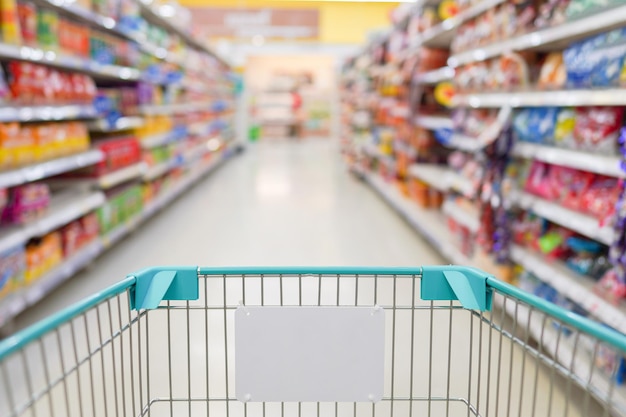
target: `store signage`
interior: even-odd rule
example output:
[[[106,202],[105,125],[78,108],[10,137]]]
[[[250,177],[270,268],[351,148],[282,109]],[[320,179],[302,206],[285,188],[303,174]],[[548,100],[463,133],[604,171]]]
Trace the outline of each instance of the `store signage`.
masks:
[[[207,7],[191,8],[194,26],[201,35],[211,38],[248,38],[262,35],[264,38],[309,39],[317,38],[319,33],[319,11],[314,9],[277,9],[273,8],[255,9],[221,8]]]

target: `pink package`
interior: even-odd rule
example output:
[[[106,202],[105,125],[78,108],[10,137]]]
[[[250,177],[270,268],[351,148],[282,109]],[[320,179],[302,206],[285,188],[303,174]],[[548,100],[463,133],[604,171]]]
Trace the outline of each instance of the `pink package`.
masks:
[[[50,191],[48,185],[35,183],[33,184],[27,184],[13,188],[9,192],[9,196],[7,204],[2,213],[2,223],[21,224],[31,221],[39,216],[50,204]]]

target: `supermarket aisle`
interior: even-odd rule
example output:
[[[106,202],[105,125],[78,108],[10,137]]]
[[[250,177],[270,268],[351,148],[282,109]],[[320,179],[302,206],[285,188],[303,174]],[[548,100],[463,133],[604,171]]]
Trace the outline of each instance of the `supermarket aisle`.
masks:
[[[241,156],[235,157],[176,202],[96,261],[92,267],[69,281],[34,308],[17,318],[16,325],[21,328],[75,301],[85,297],[121,279],[128,273],[147,266],[162,264],[225,265],[410,265],[440,263],[444,261],[374,194],[346,171],[334,140],[312,140],[307,142],[273,141],[251,145]]]

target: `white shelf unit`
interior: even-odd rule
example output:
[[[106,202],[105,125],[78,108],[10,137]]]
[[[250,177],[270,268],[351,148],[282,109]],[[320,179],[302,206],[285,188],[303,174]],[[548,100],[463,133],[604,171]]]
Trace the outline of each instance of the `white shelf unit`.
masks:
[[[602,243],[609,245],[614,241],[614,232],[610,225],[601,225],[599,220],[589,215],[578,212],[565,207],[557,203],[552,202],[522,191],[516,191],[511,193],[505,198],[508,204],[514,205],[524,209],[533,211],[537,215],[581,234]]]
[[[0,300],[0,327],[29,307],[35,304],[45,297],[48,293],[70,278],[75,274],[87,266],[98,256],[102,253],[103,247],[100,240],[96,239],[68,258],[28,286],[16,292],[9,295],[8,298]]]
[[[419,233],[439,252],[452,263],[460,265],[470,265],[470,260],[463,254],[458,249],[455,245],[449,238],[450,234],[445,224],[445,219],[442,213],[435,210],[430,210],[422,209],[412,202],[406,199],[399,191],[383,180],[380,176],[369,173],[363,173],[364,178],[371,187]]]
[[[362,151],[366,154],[377,159],[381,162],[390,167],[394,166],[395,164],[393,157],[382,152],[379,147],[370,142],[368,142],[361,147]]]
[[[155,179],[163,175],[176,167],[180,165],[179,158],[175,156],[164,162],[159,163],[146,169],[142,177],[144,181],[150,181]]]
[[[538,144],[518,141],[514,146],[513,151],[513,155],[517,157],[537,160],[553,164],[574,168],[607,176],[623,178],[625,173],[620,169],[620,158],[616,156],[611,156],[589,153],[582,151],[565,149]]]
[[[586,17],[582,17],[556,26],[532,32],[460,53],[454,55],[449,58],[448,63],[451,67],[456,67],[474,62],[481,61],[501,55],[506,52],[534,49],[548,50],[553,49],[560,49],[582,38],[623,26],[626,22],[626,5],[616,6]]]
[[[404,197],[401,193],[378,176],[370,173],[362,173],[366,181],[377,193],[445,258],[453,264],[470,266],[473,262],[458,250],[449,237],[441,212],[421,209]],[[517,329],[528,329],[530,336],[540,342],[544,353],[553,357],[566,367],[570,367],[575,350],[572,345],[563,342],[563,337],[558,338],[558,331],[547,323],[544,327],[544,316],[536,311],[530,316],[527,307],[509,302],[505,304],[503,296],[495,294],[493,303],[500,308],[504,308],[508,316],[517,319]],[[619,331],[624,331],[626,324],[623,319],[624,308],[613,308],[604,301],[588,292],[584,294],[587,283],[582,285],[575,281],[568,281],[574,273],[568,272],[566,276],[561,270],[566,267],[556,264],[550,269],[543,264],[537,272],[550,283],[566,287],[569,294],[575,297],[583,298],[583,302],[591,308],[597,316],[607,320],[607,324],[614,324]],[[588,381],[590,375],[592,385],[600,392],[608,392],[609,379],[592,365],[589,359],[585,360],[579,351],[576,355],[577,360],[574,366],[574,374],[584,381]],[[616,387],[613,396],[613,404],[622,408],[626,407],[626,387]],[[534,262],[530,256],[516,251],[517,260],[525,262],[524,266]],[[591,304],[595,301],[599,301],[598,307]],[[594,370],[591,376],[590,370]]]
[[[148,137],[144,137],[140,138],[140,142],[142,149],[150,149],[166,145],[174,142],[179,140],[179,136],[174,132],[166,132],[164,133],[156,134]]]
[[[102,160],[103,154],[97,150],[92,150],[43,162],[37,163],[13,170],[0,172],[0,188],[6,188],[50,177],[96,164]]]
[[[195,167],[181,180],[170,189],[162,193],[144,207],[141,213],[102,237],[102,241],[105,248],[107,248],[119,241],[136,229],[138,226],[174,200],[203,177],[216,169],[231,156],[225,149],[217,154],[205,165],[202,161]]]
[[[610,326],[621,332],[626,334],[626,305],[622,303],[615,305],[609,303],[593,291],[594,282],[592,278],[578,274],[559,261],[549,259],[542,255],[514,244],[511,248],[511,260],[536,276],[542,281],[552,286],[559,292],[580,305],[591,314]]]
[[[626,106],[626,88],[610,88],[608,89],[575,89],[569,90],[535,91],[502,92],[459,94],[454,97],[453,105],[457,107],[488,108],[495,108],[507,106],[515,108],[522,107],[533,107],[556,106],[562,107],[585,106]]]
[[[216,169],[231,156],[227,150],[217,154],[208,164],[200,163],[195,167],[191,171],[186,177],[182,179],[170,189],[165,191],[145,206],[141,214],[108,234],[100,237],[84,247],[40,278],[28,286],[21,289],[0,300],[0,327],[30,306],[35,304],[51,291],[91,263],[107,249],[133,231],[142,223],[169,204],[202,178]],[[3,249],[4,238],[0,236],[0,253]]]
[[[453,79],[455,72],[453,68],[446,66],[437,69],[422,73],[416,74],[414,78],[414,82],[419,85],[430,85],[437,84],[441,82],[449,81]]]
[[[0,106],[0,122],[11,122],[15,121],[22,122],[51,121],[57,121],[83,119],[88,119],[96,117],[96,113],[95,108],[91,105],[81,104],[75,105],[52,105],[30,106]]]
[[[22,245],[32,238],[42,236],[94,210],[102,205],[105,201],[105,196],[101,191],[85,192],[73,190],[69,190],[53,196],[49,207],[43,216],[36,220],[22,225],[4,227],[0,232],[0,253],[17,246]]]
[[[207,102],[198,102],[174,104],[152,105],[143,105],[140,110],[143,115],[167,115],[200,111],[206,111],[210,110],[213,103],[211,100]]]
[[[474,210],[462,207],[458,204],[450,200],[446,200],[442,206],[442,212],[446,215],[453,219],[458,223],[465,227],[472,232],[475,233],[479,230],[480,224],[479,217],[478,213]]]
[[[456,31],[463,23],[480,15],[486,11],[504,2],[506,0],[483,0],[472,6],[455,16],[445,20],[438,24],[426,30],[410,43],[408,47],[403,52],[399,54],[399,61],[416,53],[422,46],[435,47],[448,47],[456,33]]]
[[[44,235],[100,207],[107,199],[101,190],[92,191],[81,186],[53,193],[50,207],[37,219],[29,224],[0,228],[0,252],[27,243],[30,239]],[[57,51],[0,42],[0,60],[19,60],[91,75],[96,79],[129,82],[148,80],[140,70],[125,66],[100,64],[89,58],[79,57]],[[86,266],[104,251],[110,240],[104,236],[89,244],[34,282],[0,300],[0,327],[14,316],[43,298],[46,294]],[[143,126],[145,120],[139,116],[122,117],[112,123],[99,117],[93,104],[37,105],[35,106],[9,105],[0,106],[0,122],[28,122],[91,119],[87,124],[91,132],[107,133],[134,129]],[[147,43],[145,34],[128,32],[113,19],[82,8],[70,0],[34,0],[37,5],[59,11],[63,16],[103,32],[137,43],[141,50],[162,60],[188,69],[182,54],[169,53],[165,48]],[[54,176],[98,163],[103,159],[103,154],[95,149],[82,153],[39,163],[0,173],[0,188],[9,187]],[[210,164],[197,160],[202,151],[197,146],[188,155],[189,174],[176,183],[172,189],[166,190],[148,205],[135,222],[135,226],[165,206],[229,156],[228,150],[217,154]],[[228,65],[201,42],[191,37],[186,28],[179,27],[153,10],[154,6],[144,1],[135,0],[140,6],[141,12],[147,20],[183,38],[187,47],[210,54],[220,60],[225,71]],[[150,173],[144,163],[138,163],[87,182],[103,190]],[[146,106],[143,110],[145,114],[178,114],[211,110],[214,100],[165,106]],[[212,85],[222,79],[214,73],[200,75],[207,83],[185,78],[179,83],[180,87],[199,91],[223,98],[232,92]],[[117,233],[120,239],[127,231],[123,230]]]
[[[433,130],[444,129],[453,129],[454,126],[450,117],[445,115],[417,115],[414,120],[415,125],[421,127],[425,129]]]
[[[108,189],[131,180],[140,178],[147,173],[147,166],[143,161],[135,164],[125,167],[104,175],[95,180],[101,189]]]
[[[50,50],[44,50],[32,47],[0,43],[0,57],[6,59],[11,59],[31,62],[89,74],[97,77],[104,78],[117,79],[125,81],[136,81],[141,79],[141,72],[134,68],[115,65],[107,65],[98,63],[92,60],[75,56],[64,54]]]
[[[470,180],[457,173],[445,165],[429,164],[414,164],[409,167],[409,171],[410,175],[428,184],[434,188],[443,192],[450,191],[456,191],[470,198],[474,197],[476,193],[476,185]]]
[[[112,124],[106,120],[102,119],[97,120],[88,123],[88,127],[91,132],[100,132],[104,133],[109,132],[115,132],[134,129],[142,127],[144,124],[144,119],[141,117],[131,116],[126,117],[121,117]]]
[[[136,0],[141,8],[142,15],[149,21],[157,25],[165,28],[169,31],[174,33],[181,37],[190,46],[203,52],[207,53],[220,61],[223,65],[229,65],[223,59],[211,50],[202,42],[196,39],[186,30],[190,29],[186,27],[179,27],[170,19],[165,18],[159,15],[153,8],[153,0]]]
[[[456,30],[465,22],[478,16],[492,8],[504,2],[506,0],[481,0],[481,1],[465,10],[453,17],[447,19],[422,33],[419,39],[419,44],[431,47],[436,47],[449,46],[452,39],[456,33]]]

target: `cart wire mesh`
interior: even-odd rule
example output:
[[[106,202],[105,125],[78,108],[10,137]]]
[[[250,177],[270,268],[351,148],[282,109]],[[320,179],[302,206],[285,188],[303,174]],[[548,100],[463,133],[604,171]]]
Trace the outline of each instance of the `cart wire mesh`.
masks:
[[[624,351],[612,346],[610,342],[544,312],[538,304],[525,302],[500,289],[494,289],[493,310],[485,312],[464,309],[457,301],[423,301],[420,296],[420,274],[404,272],[389,273],[389,269],[356,274],[341,272],[309,273],[305,267],[293,273],[213,273],[209,270],[199,270],[199,300],[163,302],[157,309],[136,311],[129,307],[135,280],[132,276],[111,289],[0,343],[0,417],[33,416],[222,416],[229,417],[278,416],[282,417],[343,416],[401,417],[426,416],[591,416],[626,415],[626,390],[619,379]],[[384,399],[375,403],[241,403],[234,397],[234,311],[240,306],[382,306],[386,311]]]

